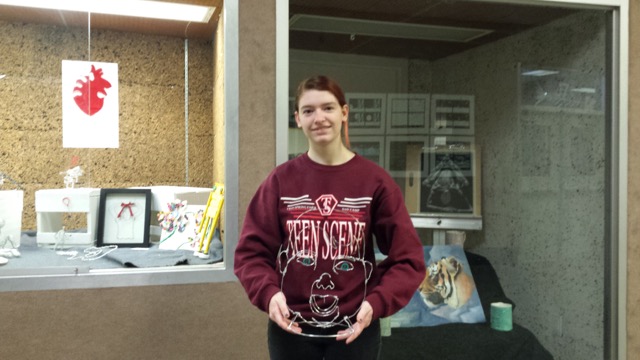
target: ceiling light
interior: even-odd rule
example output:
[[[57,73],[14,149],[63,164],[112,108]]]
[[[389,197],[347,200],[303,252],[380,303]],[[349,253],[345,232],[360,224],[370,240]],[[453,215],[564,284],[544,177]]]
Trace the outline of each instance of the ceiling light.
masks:
[[[574,88],[570,90],[573,92],[589,94],[594,94],[596,93],[596,89],[595,88],[583,87],[581,88]]]
[[[298,14],[291,17],[289,25],[291,30],[357,35],[425,40],[445,41],[456,42],[468,42],[475,39],[493,32],[492,30],[456,27],[427,25],[412,23],[398,23],[381,21],[310,15],[302,14]]]
[[[0,5],[4,5],[48,9],[67,11],[73,11],[114,15],[140,17],[161,19],[207,23],[216,8],[203,6],[156,1],[138,0],[24,0],[0,0]]]
[[[526,71],[521,74],[524,76],[547,76],[552,75],[559,74],[559,71],[551,70],[529,70],[531,71]]]

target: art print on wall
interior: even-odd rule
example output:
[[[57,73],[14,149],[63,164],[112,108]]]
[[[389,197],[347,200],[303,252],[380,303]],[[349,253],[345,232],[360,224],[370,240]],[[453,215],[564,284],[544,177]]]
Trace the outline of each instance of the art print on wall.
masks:
[[[451,323],[481,323],[486,321],[482,306],[470,267],[462,246],[455,245],[424,246],[425,261],[427,268],[424,279],[420,286],[407,306],[402,309],[391,317],[391,327],[405,327],[434,326]]]
[[[62,65],[62,108],[63,148],[119,148],[119,102],[118,79],[118,63],[109,63],[63,60]]]

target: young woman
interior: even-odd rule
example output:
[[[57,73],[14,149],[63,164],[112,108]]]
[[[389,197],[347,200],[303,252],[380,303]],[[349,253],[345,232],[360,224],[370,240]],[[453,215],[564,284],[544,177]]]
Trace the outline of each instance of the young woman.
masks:
[[[269,314],[268,338],[269,350],[272,359],[376,359],[380,348],[380,318],[390,316],[408,303],[426,274],[422,246],[406,209],[401,191],[383,168],[349,150],[347,124],[349,109],[343,92],[337,83],[323,75],[304,80],[297,89],[295,120],[307,138],[309,146],[308,152],[277,167],[260,186],[249,205],[235,255],[235,272],[253,304]],[[378,248],[387,258],[377,263],[374,253],[374,237]],[[345,142],[341,139],[344,128]]]

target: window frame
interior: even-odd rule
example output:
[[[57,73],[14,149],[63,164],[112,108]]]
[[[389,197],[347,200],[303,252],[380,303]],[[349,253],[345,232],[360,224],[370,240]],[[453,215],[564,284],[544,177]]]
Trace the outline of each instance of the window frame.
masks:
[[[610,67],[611,81],[610,85],[611,91],[609,101],[612,110],[607,115],[611,122],[612,131],[608,134],[611,147],[611,166],[607,175],[611,190],[609,194],[611,205],[608,236],[611,240],[605,252],[605,262],[607,266],[605,278],[605,348],[608,352],[605,357],[615,359],[626,359],[626,332],[627,262],[627,235],[628,141],[628,106],[629,0],[488,0],[483,2],[506,3],[547,6],[559,6],[607,10],[612,12],[609,39],[610,52],[606,60]],[[288,114],[289,52],[288,28],[289,8],[289,0],[276,0],[276,119],[287,119]],[[288,135],[286,130],[287,122],[279,120],[276,124],[276,163],[281,164],[287,160]],[[426,222],[414,217],[414,224]]]
[[[70,267],[58,268],[4,269],[0,277],[0,292],[43,290],[83,289],[115,287],[209,283],[234,281],[236,277],[233,273],[233,257],[239,236],[238,213],[239,202],[238,167],[239,152],[238,145],[239,129],[238,125],[239,107],[239,23],[238,0],[225,0],[222,6],[222,27],[217,31],[223,31],[224,41],[223,69],[224,77],[224,115],[226,147],[224,156],[225,188],[224,216],[225,244],[222,263],[210,265],[196,265],[154,268],[92,269],[86,273]]]

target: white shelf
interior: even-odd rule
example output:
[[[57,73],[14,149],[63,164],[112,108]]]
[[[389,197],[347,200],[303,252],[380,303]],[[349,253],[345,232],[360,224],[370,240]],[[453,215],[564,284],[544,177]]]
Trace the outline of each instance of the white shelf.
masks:
[[[423,228],[447,230],[482,230],[482,217],[472,216],[459,216],[461,217],[446,215],[439,215],[435,214],[431,215],[427,214],[426,216],[412,216],[412,221],[415,228]]]
[[[564,113],[580,115],[599,116],[604,116],[604,112],[595,110],[576,108],[559,107],[551,106],[522,105],[520,108],[523,111],[537,112],[550,113]]]

